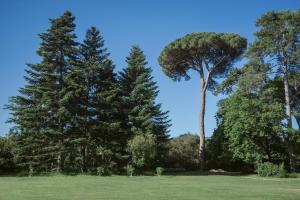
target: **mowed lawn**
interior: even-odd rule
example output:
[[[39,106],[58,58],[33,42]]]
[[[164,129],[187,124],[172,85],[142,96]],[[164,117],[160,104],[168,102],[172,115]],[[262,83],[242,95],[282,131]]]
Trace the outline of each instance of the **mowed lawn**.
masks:
[[[73,200],[94,200],[99,199],[108,200],[112,199],[117,200],[195,200],[264,200],[300,200],[300,178],[296,179],[262,178],[254,176],[231,176],[211,175],[209,176],[164,176],[160,177],[150,176],[138,176],[134,177],[118,176],[107,177],[87,176],[63,176],[41,177],[0,177],[0,200],[52,200],[56,199]]]

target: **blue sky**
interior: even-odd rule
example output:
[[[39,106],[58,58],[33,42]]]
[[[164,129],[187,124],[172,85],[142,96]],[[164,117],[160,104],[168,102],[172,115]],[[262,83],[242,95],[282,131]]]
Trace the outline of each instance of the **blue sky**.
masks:
[[[160,91],[158,102],[162,103],[164,110],[169,110],[172,124],[170,135],[175,136],[189,131],[197,134],[199,129],[200,83],[197,73],[191,72],[192,77],[191,81],[174,82],[163,74],[158,64],[157,59],[163,47],[173,40],[191,32],[233,32],[247,38],[249,42],[253,41],[253,34],[256,30],[254,21],[264,13],[271,10],[295,10],[300,8],[300,1],[294,0],[251,0],[246,1],[238,0],[218,0],[201,1],[183,0],[179,1],[171,0],[135,0],[120,1],[112,0],[108,1],[76,0],[28,0],[24,1],[0,0],[0,109],[0,134],[5,134],[12,125],[4,123],[9,116],[9,111],[2,109],[8,101],[8,97],[18,94],[18,89],[26,83],[23,78],[26,63],[37,63],[40,59],[35,53],[39,46],[40,40],[37,34],[44,32],[49,26],[48,19],[58,17],[66,10],[70,10],[76,17],[76,33],[78,37],[78,41],[82,41],[87,28],[93,25],[100,29],[103,35],[114,62],[118,71],[126,66],[125,59],[132,45],[138,44],[145,52],[149,65],[153,70],[153,75],[158,84]],[[221,97],[208,94],[207,99],[206,120],[206,133],[209,137],[216,126],[215,115],[217,110],[216,103]]]

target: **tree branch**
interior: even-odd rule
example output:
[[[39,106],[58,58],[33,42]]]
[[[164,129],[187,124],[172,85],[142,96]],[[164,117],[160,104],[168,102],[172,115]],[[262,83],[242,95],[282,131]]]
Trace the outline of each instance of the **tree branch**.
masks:
[[[205,60],[204,59],[205,66],[208,73],[210,73],[209,65],[207,61]]]
[[[203,91],[207,91],[206,90],[208,86],[208,84],[210,77],[211,73],[210,70],[207,74],[207,75],[204,85],[202,87]],[[204,81],[204,79],[201,80]]]

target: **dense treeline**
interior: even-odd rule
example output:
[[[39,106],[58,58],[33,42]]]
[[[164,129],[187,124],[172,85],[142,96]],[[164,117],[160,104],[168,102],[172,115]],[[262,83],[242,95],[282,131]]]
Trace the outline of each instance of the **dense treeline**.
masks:
[[[166,74],[174,80],[189,79],[188,70],[193,69],[199,74],[201,82],[201,98],[200,137],[189,133],[170,139],[168,133],[170,122],[168,115],[156,101],[159,90],[151,74],[152,70],[148,67],[145,55],[138,46],[133,46],[126,60],[127,66],[120,72],[115,72],[115,67],[104,44],[104,40],[97,28],[92,27],[87,30],[85,39],[80,43],[76,41],[74,17],[68,10],[59,18],[50,20],[51,25],[46,33],[40,34],[41,44],[37,52],[41,59],[40,63],[28,65],[25,78],[27,84],[19,90],[19,95],[11,98],[7,108],[11,110],[10,120],[15,126],[6,137],[0,138],[0,173],[6,173],[16,169],[27,173],[62,172],[87,173],[106,175],[126,171],[131,175],[135,170],[139,172],[161,166],[175,170],[216,169],[250,172],[257,170],[262,174],[268,174],[269,168],[275,175],[274,168],[280,173],[285,169],[292,172],[299,170],[300,164],[300,11],[268,12],[256,21],[257,29],[254,42],[247,48],[247,40],[237,34],[205,32],[189,34],[170,43],[162,52],[158,60]],[[210,138],[205,138],[204,122],[206,90],[229,95],[224,99],[219,101],[216,115],[217,127]],[[232,65],[243,57],[246,62],[242,67],[236,68]]]
[[[246,49],[247,44],[246,39],[237,34],[208,32],[198,33],[192,33],[177,39],[167,45],[160,54],[159,63],[166,75],[178,82],[183,78],[189,80],[188,70],[194,70],[199,74],[201,83],[201,97],[199,147],[199,165],[202,170],[207,163],[209,167],[236,168],[240,165],[239,170],[243,168],[240,163],[253,169],[258,167],[264,162],[277,164],[282,163],[285,168],[294,171],[299,167],[299,156],[300,138],[299,124],[300,58],[300,11],[292,12],[288,11],[280,12],[268,12],[258,19],[256,23],[258,30],[255,34],[255,41]],[[217,113],[217,129],[209,141],[205,141],[204,121],[206,92],[208,90],[229,94],[228,98],[219,101],[219,109]],[[243,55],[247,63],[242,67],[234,69],[233,64]],[[293,126],[293,118],[299,126]],[[267,168],[273,164],[266,164]],[[220,83],[221,78],[225,79]]]
[[[283,163],[286,169],[293,171],[299,169],[300,145],[299,109],[300,101],[300,75],[300,10],[293,12],[270,12],[263,15],[256,23],[258,30],[255,34],[255,40],[250,46],[245,54],[248,61],[242,68],[234,69],[220,87],[220,91],[227,93],[229,97],[219,102],[218,121],[218,128],[214,134],[221,134],[225,139],[228,148],[232,155],[233,159],[241,160],[256,167],[265,162],[277,164]],[[293,119],[296,121],[297,125],[293,125]]]
[[[19,169],[35,173],[44,172],[87,172],[105,174],[120,172],[126,164],[131,164],[135,167],[151,167],[160,165],[165,152],[165,143],[168,138],[168,129],[169,125],[168,112],[163,112],[160,105],[155,102],[158,93],[158,89],[154,81],[142,50],[137,46],[133,46],[126,60],[127,64],[123,71],[118,74],[114,71],[115,67],[104,44],[104,40],[99,31],[94,26],[87,30],[85,39],[81,44],[76,41],[74,17],[68,10],[61,17],[50,20],[51,25],[47,32],[40,34],[41,44],[37,52],[41,58],[41,62],[36,64],[29,64],[25,77],[27,84],[19,90],[20,95],[12,97],[8,106],[12,114],[10,121],[16,125],[10,135],[14,143],[12,151],[16,165]],[[132,153],[128,147],[128,143],[136,137],[149,135],[155,139],[154,148],[156,153],[151,166],[136,165],[132,160]]]

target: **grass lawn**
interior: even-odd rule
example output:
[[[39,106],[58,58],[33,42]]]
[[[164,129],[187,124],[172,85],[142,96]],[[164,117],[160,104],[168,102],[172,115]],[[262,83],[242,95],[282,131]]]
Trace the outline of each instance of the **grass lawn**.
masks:
[[[73,200],[94,200],[98,199],[109,200],[113,199],[136,200],[227,200],[296,200],[300,200],[300,178],[296,179],[262,178],[254,176],[233,176],[211,175],[209,176],[164,176],[160,177],[150,176],[141,176],[128,178],[124,176],[101,177],[93,176],[61,176],[39,177],[0,177],[0,200],[52,200],[56,199]]]

